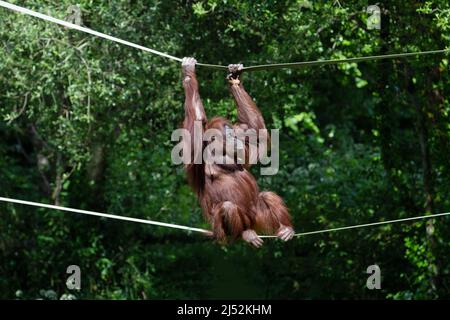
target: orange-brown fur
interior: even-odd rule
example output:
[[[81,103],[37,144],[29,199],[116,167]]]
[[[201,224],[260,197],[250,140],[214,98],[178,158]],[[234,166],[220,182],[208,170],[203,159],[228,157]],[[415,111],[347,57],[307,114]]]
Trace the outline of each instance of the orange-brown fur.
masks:
[[[227,238],[238,239],[247,230],[253,230],[258,233],[275,234],[284,228],[290,228],[293,234],[291,219],[286,206],[281,198],[273,192],[260,192],[255,179],[252,174],[248,171],[249,163],[241,164],[203,164],[190,164],[186,165],[187,178],[190,185],[196,194],[205,217],[212,226],[213,236],[221,242],[225,242]],[[224,132],[224,125],[234,128],[251,128],[256,130],[265,129],[264,120],[259,110],[240,82],[239,73],[230,74],[230,90],[238,107],[238,124],[232,125],[226,118],[216,117],[208,122],[200,98],[195,71],[195,64],[191,62],[183,66],[183,84],[186,96],[185,105],[185,118],[182,126],[188,130],[193,138],[194,120],[202,121],[203,130],[214,128]],[[208,142],[202,142],[202,151],[206,146]],[[246,151],[248,154],[248,148],[246,144]],[[192,160],[194,155],[192,150]]]

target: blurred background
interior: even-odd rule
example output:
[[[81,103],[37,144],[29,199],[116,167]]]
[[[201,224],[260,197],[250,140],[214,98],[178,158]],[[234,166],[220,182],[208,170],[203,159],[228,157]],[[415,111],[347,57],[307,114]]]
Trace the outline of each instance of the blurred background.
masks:
[[[223,248],[198,234],[157,227],[10,204],[0,203],[0,299],[207,299],[248,298],[273,299],[427,299],[450,298],[450,217],[300,237],[286,244],[268,238],[260,251],[240,242]],[[160,57],[0,8],[0,196],[206,228],[197,201],[186,183],[183,167],[171,164],[171,132],[180,126],[184,114],[180,64]],[[244,75],[244,84],[261,109],[269,128],[280,128],[280,172],[274,176],[259,176],[259,167],[252,168],[262,189],[273,190],[286,199],[298,233],[308,231],[450,211],[450,118],[448,54],[410,58],[249,73]],[[72,5],[79,5],[81,25],[180,57],[193,56],[201,62],[218,64],[241,63],[246,65],[342,58],[403,52],[443,49],[450,45],[450,3],[446,0],[416,1],[392,1],[380,5],[381,29],[369,29],[368,1],[259,1],[241,0],[169,1],[13,0],[8,1],[62,19],[70,18]],[[224,72],[201,68],[197,70],[207,116],[220,115],[236,119],[236,110],[226,85]],[[380,265],[382,282],[380,290],[367,290],[367,266]],[[78,265],[81,270],[81,291],[67,289],[68,265]]]

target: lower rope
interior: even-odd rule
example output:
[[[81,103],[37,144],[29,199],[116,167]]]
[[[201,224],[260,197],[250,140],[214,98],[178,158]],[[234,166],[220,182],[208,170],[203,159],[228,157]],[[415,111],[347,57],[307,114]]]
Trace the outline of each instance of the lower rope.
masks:
[[[70,208],[27,201],[15,199],[0,197],[0,201],[9,203],[13,203],[56,210],[76,213],[106,218],[152,225],[163,227],[172,228],[208,234],[212,232],[204,229],[189,227],[180,225],[130,217],[109,214],[85,210]],[[336,228],[326,229],[295,234],[296,237],[304,236],[323,233],[354,229],[389,224],[424,219],[439,217],[450,215],[450,212],[444,213],[432,214],[406,218],[391,220],[356,225]],[[262,235],[261,238],[275,238],[278,236],[272,236]]]
[[[0,201],[31,206],[45,208],[62,211],[77,213],[81,214],[101,217],[111,219],[122,220],[132,222],[152,225],[171,228],[180,229],[190,231],[205,233],[209,233],[209,231],[204,229],[199,228],[195,228],[174,224],[166,223],[155,221],[135,218],[117,215],[108,214],[97,212],[64,207],[39,203],[8,198],[0,197]]]

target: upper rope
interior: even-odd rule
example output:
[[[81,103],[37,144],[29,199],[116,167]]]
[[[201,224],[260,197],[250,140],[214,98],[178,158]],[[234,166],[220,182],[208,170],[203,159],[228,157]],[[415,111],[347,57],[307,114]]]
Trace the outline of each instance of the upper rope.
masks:
[[[340,59],[322,60],[287,63],[268,64],[245,67],[242,70],[248,72],[266,70],[273,70],[287,68],[299,68],[309,66],[314,66],[336,64],[367,61],[384,59],[403,58],[416,56],[436,54],[440,54],[449,52],[449,49],[440,49],[442,50],[437,50],[413,52],[379,55]],[[112,41],[151,53],[172,60],[180,62],[183,60],[182,59],[171,55],[124,40],[75,24],[62,20],[22,7],[4,1],[0,1],[0,6],[17,12],[35,17],[40,19],[58,24],[68,28],[73,29]],[[202,63],[197,63],[198,66],[219,70],[227,70],[228,66]]]

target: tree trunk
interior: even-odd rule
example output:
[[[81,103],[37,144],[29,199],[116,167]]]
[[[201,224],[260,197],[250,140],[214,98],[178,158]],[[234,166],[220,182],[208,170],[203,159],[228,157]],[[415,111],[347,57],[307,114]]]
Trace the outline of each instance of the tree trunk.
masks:
[[[413,89],[414,94],[411,97],[411,101],[415,106],[417,114],[417,128],[420,148],[420,152],[422,167],[422,173],[423,191],[425,199],[424,207],[426,214],[434,214],[434,192],[432,168],[432,163],[430,154],[428,125],[430,125],[429,121],[427,121],[427,108],[423,105],[427,102],[425,101],[421,103],[417,101],[416,97],[422,93]],[[440,287],[439,265],[436,252],[435,225],[435,219],[426,219],[426,237],[431,256],[429,263],[431,277],[430,278],[430,293],[438,296],[438,291]]]

